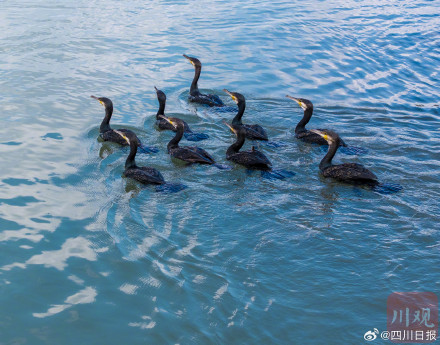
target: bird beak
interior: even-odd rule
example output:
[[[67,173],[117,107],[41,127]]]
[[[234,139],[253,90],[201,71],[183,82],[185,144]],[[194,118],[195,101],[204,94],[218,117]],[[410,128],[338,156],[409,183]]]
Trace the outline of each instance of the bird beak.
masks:
[[[293,100],[298,103],[299,106],[304,109],[306,108],[305,104],[303,102],[302,103],[300,99],[287,95],[286,96],[286,97],[292,100]]]
[[[118,134],[125,140],[126,140],[127,143],[130,144],[130,140],[121,132],[116,130],[113,131]]]
[[[231,131],[235,134],[236,134],[236,130],[229,124],[225,121],[223,121],[224,124],[229,127]]]
[[[177,128],[177,124],[170,120],[170,119],[163,115],[160,115],[158,116],[164,119],[176,128]]]
[[[100,100],[99,99],[99,98],[93,95],[89,96],[94,99],[99,101],[101,105],[105,106],[105,104]]]
[[[154,88],[157,93],[158,90],[155,85],[154,87]]]
[[[223,89],[223,91],[227,93],[236,103],[237,101],[237,97],[234,96],[233,93],[232,93],[226,89]]]
[[[323,132],[315,129],[313,129],[309,131],[319,135],[325,139],[327,141],[329,141],[329,136]]]
[[[189,60],[192,65],[194,66],[194,62],[192,61],[190,57],[184,54],[183,55],[184,57]]]

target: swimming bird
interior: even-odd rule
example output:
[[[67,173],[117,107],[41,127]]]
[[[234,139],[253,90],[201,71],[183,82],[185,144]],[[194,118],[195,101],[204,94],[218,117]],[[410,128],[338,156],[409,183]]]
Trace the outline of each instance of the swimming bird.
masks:
[[[140,182],[144,184],[152,184],[161,185],[166,183],[162,175],[157,169],[150,167],[140,167],[136,165],[135,158],[139,144],[138,139],[134,133],[130,131],[124,131],[114,130],[115,134],[120,136],[130,147],[130,152],[127,158],[125,163],[125,167],[124,176],[131,178]]]
[[[246,131],[244,127],[239,125],[233,124],[231,125],[225,122],[224,122],[231,130],[236,136],[237,140],[227,149],[226,154],[227,159],[244,166],[250,169],[263,170],[271,170],[271,163],[267,157],[263,153],[252,147],[252,149],[248,151],[240,151],[245,142],[246,135]]]
[[[293,100],[298,103],[300,107],[304,110],[304,114],[302,119],[300,120],[295,129],[295,134],[296,138],[300,139],[308,143],[315,143],[321,145],[327,145],[327,141],[321,136],[317,134],[310,130],[307,130],[305,127],[310,120],[312,116],[313,112],[313,106],[312,102],[306,99],[301,98],[297,98],[287,95],[286,97]],[[343,140],[339,138],[340,146],[347,146]]]
[[[198,59],[194,57],[190,57],[184,54],[182,55],[189,60],[192,65],[193,65],[195,69],[195,73],[190,89],[189,101],[208,105],[212,107],[215,106],[225,106],[221,100],[217,95],[207,94],[203,94],[199,91],[198,86],[198,82],[201,72],[202,64]]]
[[[232,123],[233,126],[240,126],[244,128],[245,132],[246,138],[252,140],[262,140],[267,141],[268,139],[267,133],[263,127],[257,124],[253,125],[243,124],[242,121],[242,117],[244,113],[246,107],[246,103],[245,98],[242,94],[235,92],[231,92],[226,89],[223,90],[236,102],[238,107],[238,111],[235,117],[233,118]]]
[[[315,134],[323,138],[329,144],[328,152],[321,161],[319,167],[324,177],[329,177],[341,181],[358,184],[366,184],[371,186],[375,186],[379,183],[376,175],[362,165],[355,163],[346,163],[337,165],[333,165],[332,160],[341,144],[341,140],[339,136],[336,132],[329,130],[310,130]]]
[[[165,116],[166,96],[164,92],[154,87],[156,91],[158,102],[159,100],[159,107],[158,111],[156,115],[156,124],[160,130],[171,130],[176,132],[176,128],[163,118],[162,116]],[[209,138],[208,134],[200,133],[195,133],[191,130],[189,126],[185,121],[181,120],[184,125],[184,135],[187,140],[192,141],[198,141],[203,140]],[[169,119],[174,120],[174,117],[169,117]]]
[[[127,146],[128,144],[126,140],[124,139],[111,128],[109,123],[112,116],[113,110],[113,105],[112,101],[108,98],[104,97],[97,97],[92,95],[91,98],[99,101],[101,105],[103,105],[105,109],[105,116],[101,123],[100,128],[100,138],[105,141],[115,142],[121,145]],[[141,143],[140,139],[136,137],[138,145],[144,152],[155,152],[159,151],[156,148],[144,147]],[[131,133],[135,136],[137,135],[133,131],[126,129],[118,129],[119,132],[126,134]]]
[[[168,152],[172,157],[182,160],[189,163],[210,164],[215,164],[214,160],[208,152],[203,149],[196,146],[179,146],[179,143],[183,136],[184,130],[184,123],[181,119],[175,118],[172,119],[165,116],[161,115],[166,121],[173,125],[176,130],[176,134],[170,141],[167,146]]]

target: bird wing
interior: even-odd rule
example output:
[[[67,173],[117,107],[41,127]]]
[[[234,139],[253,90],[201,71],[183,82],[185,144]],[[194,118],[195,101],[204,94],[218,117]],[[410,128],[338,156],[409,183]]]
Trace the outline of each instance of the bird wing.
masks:
[[[127,141],[112,129],[110,130],[99,134],[104,141],[108,141],[117,143],[121,145],[128,145]],[[118,129],[118,131],[124,133],[122,134],[127,135],[129,133],[134,134],[131,130],[125,129]],[[138,138],[138,140],[140,144],[140,140]]]
[[[304,131],[296,133],[296,137],[308,143],[313,143],[321,145],[328,145],[327,141],[322,137],[318,134],[305,130],[307,131]]]
[[[376,175],[366,168],[360,164],[354,163],[345,163],[338,165],[334,165],[324,169],[323,174],[326,177],[332,177],[337,179],[348,180],[377,180]]]
[[[124,174],[128,177],[132,178],[142,183],[149,184],[163,184],[165,181],[162,175],[157,169],[149,167],[137,167],[135,168],[127,169]]]
[[[172,149],[170,153],[173,157],[192,163],[198,163],[213,164],[214,162],[213,158],[204,150],[200,148],[196,147],[189,147],[185,146],[183,147],[179,147]]]
[[[256,124],[254,125],[242,125],[246,130],[246,138],[250,139],[251,140],[268,140],[268,138],[267,134],[265,130],[261,125]]]
[[[254,151],[242,151],[234,154],[226,158],[240,164],[247,166],[269,166],[272,164],[269,160],[264,154],[257,150],[252,150]]]
[[[212,107],[213,106],[222,106],[224,105],[220,98],[216,95],[206,94],[202,94],[201,93],[194,95],[190,95],[189,98],[190,101],[208,105]]]

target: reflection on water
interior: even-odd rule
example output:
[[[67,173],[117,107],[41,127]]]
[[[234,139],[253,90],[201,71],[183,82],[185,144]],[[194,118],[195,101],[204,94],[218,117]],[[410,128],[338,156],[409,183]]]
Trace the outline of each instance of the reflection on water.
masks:
[[[393,291],[438,291],[436,271],[426,275],[425,267],[438,265],[439,183],[438,81],[438,4],[434,2],[341,2],[334,0],[316,3],[279,1],[264,4],[251,0],[243,2],[202,2],[154,1],[144,5],[133,1],[67,4],[3,3],[0,24],[0,115],[3,123],[0,129],[0,236],[1,344],[103,343],[208,344],[256,343],[273,344],[340,343],[340,339],[359,339],[371,325],[384,328],[386,297]],[[231,170],[182,164],[170,159],[165,147],[174,134],[154,128],[158,105],[154,85],[167,92],[167,115],[184,118],[195,132],[210,135],[200,143],[221,164],[228,164],[224,153],[235,138],[222,122],[231,120],[237,111],[234,103],[222,90],[226,88],[245,94],[247,105],[244,123],[259,123],[267,130],[272,144],[257,144],[278,170],[296,173],[286,179],[265,178],[234,165]],[[285,98],[285,93],[310,99],[316,108],[309,128],[333,128],[352,146],[368,150],[359,155],[336,154],[335,162],[358,162],[369,168],[384,182],[403,185],[403,192],[386,195],[322,178],[317,165],[325,153],[320,147],[296,141],[292,133],[303,112]],[[146,146],[156,146],[160,152],[136,156],[139,165],[156,167],[168,181],[187,186],[177,193],[162,193],[122,177],[128,148],[97,141],[103,110],[89,100],[92,93],[111,98],[115,107],[111,124],[134,130]],[[186,102],[193,70],[182,54],[195,55],[204,63],[199,85],[203,92],[217,94],[227,105],[223,108],[211,108]],[[321,334],[313,332],[315,324],[320,324]]]

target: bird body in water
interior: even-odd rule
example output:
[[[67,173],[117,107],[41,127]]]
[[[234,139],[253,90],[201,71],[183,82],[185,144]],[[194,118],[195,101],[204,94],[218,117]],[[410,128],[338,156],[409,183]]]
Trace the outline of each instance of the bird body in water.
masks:
[[[215,164],[214,160],[208,152],[203,149],[196,146],[179,146],[179,143],[183,136],[184,132],[184,123],[181,119],[175,118],[171,119],[164,116],[162,116],[165,120],[169,122],[176,130],[176,134],[170,141],[167,146],[168,152],[172,157],[182,160],[189,163],[210,164]]]
[[[329,177],[341,181],[351,183],[359,184],[378,185],[378,180],[376,175],[362,165],[355,163],[347,163],[336,165],[332,165],[332,160],[341,144],[341,140],[338,134],[330,130],[310,130],[315,134],[323,138],[329,144],[328,152],[321,161],[319,167],[324,177]]]
[[[105,116],[100,126],[100,136],[104,141],[108,141],[117,143],[125,146],[129,145],[125,139],[123,138],[110,127],[109,123],[112,116],[113,110],[113,105],[112,101],[108,98],[104,97],[97,97],[92,95],[91,98],[98,100],[105,109]],[[118,131],[126,135],[131,134],[135,136],[135,133],[130,130],[126,129],[118,129]],[[140,140],[136,136],[139,147],[141,145]]]
[[[158,111],[156,115],[156,123],[157,127],[161,130],[170,130],[176,132],[176,128],[163,118],[162,116],[165,116],[166,96],[164,92],[160,90],[155,87],[156,92],[159,103],[159,107]],[[184,126],[184,135],[187,140],[192,141],[199,141],[204,140],[209,138],[209,135],[202,133],[196,133],[191,130],[189,126],[185,121],[181,120]],[[177,119],[173,117],[169,117],[169,119],[173,120]]]
[[[271,170],[271,163],[267,157],[261,152],[252,147],[252,149],[248,151],[240,151],[240,150],[244,144],[246,136],[246,132],[245,128],[239,125],[230,125],[225,122],[225,123],[237,137],[237,140],[227,149],[226,154],[226,159],[236,163],[244,166],[250,169],[265,170]]]
[[[190,89],[189,101],[192,102],[204,104],[211,106],[211,107],[216,106],[225,106],[221,100],[217,95],[207,94],[203,94],[199,91],[198,86],[198,81],[201,73],[202,65],[200,61],[196,58],[187,56],[188,55],[183,54],[184,57],[189,60],[192,65],[193,65],[195,69],[195,73]]]
[[[114,130],[115,134],[120,136],[130,147],[130,152],[126,160],[125,167],[124,176],[131,178],[140,182],[144,184],[152,184],[161,185],[166,183],[162,175],[157,169],[150,167],[140,167],[136,165],[135,158],[139,144],[138,139],[134,133],[130,131],[129,132]]]
[[[257,124],[253,125],[243,124],[242,121],[242,117],[244,113],[246,106],[246,102],[244,97],[242,94],[235,92],[231,92],[225,89],[224,90],[236,103],[238,107],[238,111],[235,117],[233,118],[232,123],[233,126],[241,126],[245,131],[245,135],[247,139],[254,140],[262,140],[267,141],[268,139],[267,133],[263,127]]]
[[[313,112],[313,106],[312,102],[306,99],[301,98],[297,98],[287,95],[286,97],[293,100],[298,103],[300,107],[304,110],[304,114],[302,119],[300,120],[295,129],[295,136],[300,139],[308,143],[313,143],[321,145],[327,145],[327,141],[321,136],[315,133],[311,130],[307,130],[305,127],[310,120],[312,116]],[[347,146],[343,140],[339,138],[340,146]]]
[[[156,124],[160,130],[171,130],[175,132],[176,132],[176,128],[166,120],[162,117],[165,116],[166,96],[164,92],[154,87],[156,91],[158,102],[159,100],[159,107],[158,111],[156,115]],[[184,128],[184,132],[191,132],[191,131],[188,125],[185,121],[181,120],[183,122]],[[175,118],[171,117],[168,118],[175,121]]]

